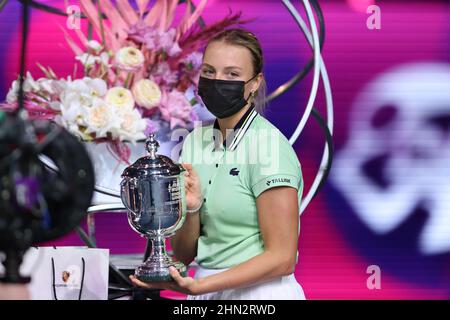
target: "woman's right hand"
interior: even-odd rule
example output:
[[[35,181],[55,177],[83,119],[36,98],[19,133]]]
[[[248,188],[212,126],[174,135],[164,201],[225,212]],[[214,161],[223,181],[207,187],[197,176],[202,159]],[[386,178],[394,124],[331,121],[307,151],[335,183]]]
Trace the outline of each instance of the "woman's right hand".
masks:
[[[186,169],[185,176],[186,203],[188,210],[192,210],[200,207],[201,203],[202,203],[203,199],[201,192],[200,180],[198,175],[193,168],[191,164],[186,163],[182,163],[182,166]]]

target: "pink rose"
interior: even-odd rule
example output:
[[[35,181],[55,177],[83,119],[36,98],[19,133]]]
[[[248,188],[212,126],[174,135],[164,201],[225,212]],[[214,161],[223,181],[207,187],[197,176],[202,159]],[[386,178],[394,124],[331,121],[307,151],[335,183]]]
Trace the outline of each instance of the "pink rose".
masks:
[[[192,107],[189,101],[188,101],[183,93],[176,90],[173,90],[169,92],[163,92],[160,108],[162,119],[170,123],[170,130],[177,126],[185,127],[191,122],[196,119],[196,117]]]

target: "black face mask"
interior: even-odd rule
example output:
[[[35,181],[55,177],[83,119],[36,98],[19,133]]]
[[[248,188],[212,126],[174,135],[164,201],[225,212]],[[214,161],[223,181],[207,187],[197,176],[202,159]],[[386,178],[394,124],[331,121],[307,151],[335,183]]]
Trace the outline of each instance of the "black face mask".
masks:
[[[224,80],[212,79],[201,77],[200,78],[198,86],[198,94],[202,99],[207,109],[215,116],[220,119],[231,116],[241,110],[248,102],[249,96],[246,100],[244,96],[245,85],[256,77],[256,75],[248,81]]]

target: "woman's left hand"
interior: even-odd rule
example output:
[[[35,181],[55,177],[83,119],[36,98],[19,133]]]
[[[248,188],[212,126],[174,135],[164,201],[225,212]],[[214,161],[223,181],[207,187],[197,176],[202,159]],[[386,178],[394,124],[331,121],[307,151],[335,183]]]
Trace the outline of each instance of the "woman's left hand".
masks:
[[[201,294],[201,290],[200,286],[199,281],[190,277],[182,277],[176,268],[170,266],[169,270],[170,274],[174,281],[160,282],[151,282],[149,283],[140,281],[133,275],[130,276],[132,283],[136,285],[144,288],[153,289],[160,289],[176,291],[184,294],[191,295],[196,295]]]

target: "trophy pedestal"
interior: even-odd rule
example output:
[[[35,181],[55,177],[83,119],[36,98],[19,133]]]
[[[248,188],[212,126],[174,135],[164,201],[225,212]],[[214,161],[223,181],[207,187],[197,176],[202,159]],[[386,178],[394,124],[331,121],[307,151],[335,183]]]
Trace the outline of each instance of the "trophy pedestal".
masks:
[[[165,246],[164,237],[160,236],[154,239],[150,239],[152,242],[152,251],[148,259],[141,265],[136,268],[135,273],[136,278],[144,282],[159,282],[174,281],[169,272],[169,267],[173,266],[177,269],[181,276],[187,276],[187,267],[181,262],[177,261],[173,261],[173,259],[167,255]]]
[[[145,282],[162,282],[173,281],[173,280],[169,272],[169,267],[172,266],[176,268],[183,277],[187,277],[187,268],[183,263],[179,262],[173,262],[172,260],[171,264],[162,266],[157,264],[147,264],[147,263],[136,268],[135,275],[138,280]]]

